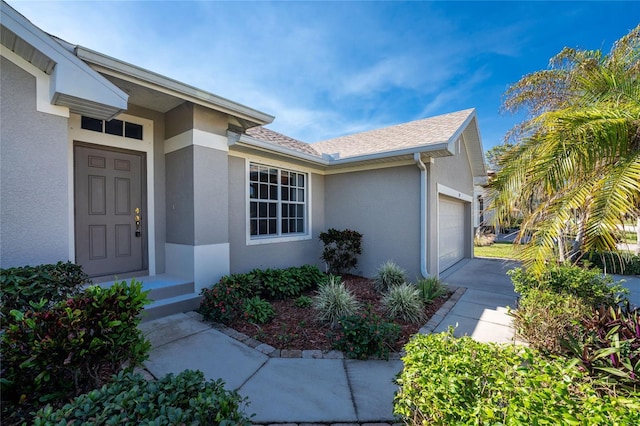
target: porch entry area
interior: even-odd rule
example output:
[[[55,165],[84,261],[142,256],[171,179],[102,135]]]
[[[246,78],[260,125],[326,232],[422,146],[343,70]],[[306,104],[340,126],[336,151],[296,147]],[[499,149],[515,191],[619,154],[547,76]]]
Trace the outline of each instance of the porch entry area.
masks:
[[[82,266],[84,271],[91,277],[122,275],[129,273],[146,273],[148,268],[147,249],[146,178],[146,153],[99,146],[76,142],[74,146],[74,193],[75,243],[76,263]]]

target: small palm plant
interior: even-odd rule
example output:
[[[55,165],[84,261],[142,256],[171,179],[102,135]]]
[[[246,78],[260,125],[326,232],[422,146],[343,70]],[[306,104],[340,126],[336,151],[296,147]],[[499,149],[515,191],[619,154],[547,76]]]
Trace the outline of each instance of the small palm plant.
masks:
[[[379,292],[384,292],[388,290],[392,287],[400,285],[406,282],[406,274],[404,270],[391,261],[387,261],[379,268],[375,277],[374,278],[374,283],[375,289]]]
[[[326,283],[320,286],[316,294],[313,298],[313,307],[317,312],[319,321],[329,324],[333,328],[337,328],[339,320],[343,317],[354,315],[360,310],[361,305],[350,291],[345,286],[340,280],[340,277],[330,276]]]
[[[415,324],[420,323],[425,321],[425,306],[417,288],[412,284],[405,283],[391,287],[383,297],[382,302],[385,312],[389,317]]]
[[[424,303],[431,303],[437,298],[443,295],[447,292],[446,286],[442,282],[440,279],[434,276],[430,276],[430,277],[419,279],[416,285],[418,291],[420,296]]]

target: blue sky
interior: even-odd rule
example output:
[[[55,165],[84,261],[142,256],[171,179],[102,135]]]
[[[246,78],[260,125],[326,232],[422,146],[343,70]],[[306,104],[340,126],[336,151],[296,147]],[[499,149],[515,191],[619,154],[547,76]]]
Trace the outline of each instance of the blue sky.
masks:
[[[501,97],[507,87],[528,73],[547,68],[549,59],[565,46],[608,51],[614,42],[640,23],[640,2],[303,2],[127,1],[43,2],[10,0],[9,4],[46,32],[246,105],[277,117],[270,128],[308,143],[472,107],[476,107],[485,151],[502,141],[505,132],[522,118],[500,113]]]

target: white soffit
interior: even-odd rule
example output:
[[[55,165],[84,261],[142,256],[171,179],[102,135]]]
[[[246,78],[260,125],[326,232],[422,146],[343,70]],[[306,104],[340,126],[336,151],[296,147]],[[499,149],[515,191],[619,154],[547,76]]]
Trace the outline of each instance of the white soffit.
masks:
[[[3,1],[1,5],[0,21],[2,28],[2,44],[44,72],[51,75],[50,94],[51,104],[68,107],[71,112],[87,115],[100,119],[109,119],[126,110],[128,98],[127,94],[115,86],[70,52],[50,36],[38,28]]]

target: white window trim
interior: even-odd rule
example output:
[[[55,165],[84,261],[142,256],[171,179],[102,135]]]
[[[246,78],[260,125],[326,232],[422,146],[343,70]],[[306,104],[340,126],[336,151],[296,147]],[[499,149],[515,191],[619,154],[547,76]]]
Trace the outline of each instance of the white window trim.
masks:
[[[311,228],[312,230],[312,176],[310,172],[304,171],[298,171],[295,167],[279,165],[273,165],[268,162],[260,160],[252,160],[245,157],[245,171],[244,176],[245,198],[245,226],[246,246],[301,241],[310,240],[313,238]],[[249,186],[250,167],[252,162],[257,164],[295,172],[304,173],[307,177],[307,185],[306,189],[307,195],[306,209],[305,212],[307,216],[306,225],[307,232],[303,234],[289,234],[281,236],[266,236],[252,237],[250,226],[250,195]]]

